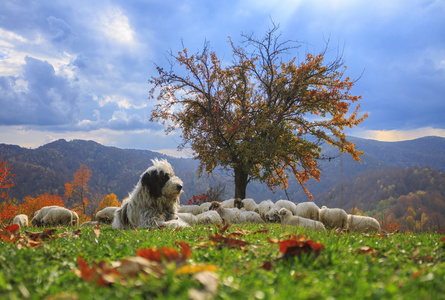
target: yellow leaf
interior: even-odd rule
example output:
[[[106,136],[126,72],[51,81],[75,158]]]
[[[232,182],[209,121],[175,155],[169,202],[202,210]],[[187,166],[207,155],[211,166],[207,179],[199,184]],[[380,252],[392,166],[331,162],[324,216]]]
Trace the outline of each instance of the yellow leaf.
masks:
[[[213,265],[208,265],[203,264],[199,265],[187,265],[180,268],[175,271],[175,275],[190,274],[198,273],[202,272],[207,271],[213,272],[217,270],[217,268]]]

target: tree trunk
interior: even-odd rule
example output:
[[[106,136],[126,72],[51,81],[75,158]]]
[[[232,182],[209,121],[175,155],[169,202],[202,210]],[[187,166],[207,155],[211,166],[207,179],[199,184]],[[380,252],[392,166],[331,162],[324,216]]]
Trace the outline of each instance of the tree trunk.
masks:
[[[235,175],[235,198],[239,198],[244,199],[246,198],[246,189],[248,182],[248,174],[244,170],[242,167],[235,167],[234,171]]]

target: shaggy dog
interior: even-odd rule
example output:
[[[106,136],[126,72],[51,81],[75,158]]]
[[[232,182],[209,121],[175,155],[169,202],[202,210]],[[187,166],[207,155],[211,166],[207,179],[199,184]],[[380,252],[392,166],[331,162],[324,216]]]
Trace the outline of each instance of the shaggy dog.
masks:
[[[168,221],[177,219],[177,211],[179,204],[179,197],[182,191],[182,182],[179,178],[175,176],[172,166],[165,160],[160,160],[152,160],[153,166],[149,167],[141,176],[138,183],[127,201],[119,208],[115,212],[114,221],[112,226],[119,229],[136,228],[153,228],[164,224]]]

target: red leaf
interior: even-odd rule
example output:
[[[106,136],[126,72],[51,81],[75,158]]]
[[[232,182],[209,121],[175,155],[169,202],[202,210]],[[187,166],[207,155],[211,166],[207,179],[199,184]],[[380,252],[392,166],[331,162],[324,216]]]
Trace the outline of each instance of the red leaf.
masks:
[[[317,256],[324,248],[324,244],[310,240],[306,240],[306,236],[304,235],[296,236],[294,235],[289,239],[281,241],[277,241],[273,239],[268,239],[269,242],[274,244],[278,243],[280,248],[280,252],[283,254],[282,258],[289,258],[299,256],[303,253],[313,253]]]
[[[264,264],[259,267],[267,271],[271,271],[273,269],[273,265],[271,261],[267,261],[263,263]]]
[[[7,230],[13,234],[17,234],[20,230],[20,226],[16,224],[12,224],[14,225],[11,225],[5,228],[7,229],[4,230]]]
[[[444,238],[441,238],[440,242],[441,240],[441,242],[445,242],[445,237],[442,237]]]
[[[157,250],[150,249],[141,249],[137,250],[137,256],[140,256],[150,261],[161,262],[165,260],[169,262],[172,261],[180,262],[184,261],[189,258],[191,254],[190,247],[184,242],[180,242],[176,244],[182,247],[182,254],[175,250],[176,249],[166,247],[162,247]]]

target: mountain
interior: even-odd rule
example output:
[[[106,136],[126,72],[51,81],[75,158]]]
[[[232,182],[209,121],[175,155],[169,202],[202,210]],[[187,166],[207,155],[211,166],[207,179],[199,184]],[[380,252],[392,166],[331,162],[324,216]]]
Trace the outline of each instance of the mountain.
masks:
[[[185,191],[181,198],[181,202],[185,202],[193,196],[202,194],[210,187],[220,183],[226,186],[226,198],[233,197],[233,186],[231,175],[219,169],[209,176],[197,177],[196,172],[198,162],[192,159],[170,157],[159,153],[146,150],[123,149],[104,146],[93,141],[76,140],[68,141],[61,139],[34,149],[27,149],[14,145],[0,144],[0,156],[13,167],[15,186],[10,189],[10,195],[20,200],[29,195],[34,196],[47,192],[64,195],[64,184],[73,181],[73,174],[84,164],[91,169],[92,176],[89,182],[90,195],[100,197],[113,193],[121,200],[127,196],[137,182],[140,174],[150,166],[153,158],[167,158],[174,168],[176,173],[184,182]],[[355,162],[348,154],[332,160],[320,161],[322,171],[321,180],[308,182],[308,189],[315,197],[333,188],[341,182],[342,174],[345,181],[367,171],[376,170],[389,170],[397,167],[404,168],[409,166],[430,167],[440,170],[445,170],[445,139],[438,137],[428,137],[402,142],[382,142],[351,137],[350,140],[356,143],[357,149],[365,152],[361,157],[361,162]],[[270,191],[265,184],[253,182],[248,185],[247,196],[260,201],[266,199],[287,199],[285,191],[277,190],[275,194]],[[307,201],[307,197],[295,180],[289,180],[289,187],[286,191],[290,199],[298,202]],[[339,151],[325,144],[323,154],[330,156],[337,156]]]

